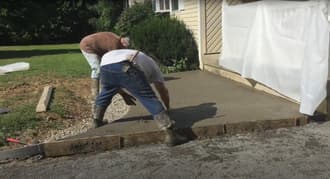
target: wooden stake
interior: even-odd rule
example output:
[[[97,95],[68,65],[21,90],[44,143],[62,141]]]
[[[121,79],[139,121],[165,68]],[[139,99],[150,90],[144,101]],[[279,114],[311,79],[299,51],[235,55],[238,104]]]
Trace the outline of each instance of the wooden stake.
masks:
[[[39,100],[39,102],[36,108],[36,112],[43,112],[47,111],[47,110],[50,100],[53,88],[50,86],[46,86],[46,88],[45,86],[42,94]]]

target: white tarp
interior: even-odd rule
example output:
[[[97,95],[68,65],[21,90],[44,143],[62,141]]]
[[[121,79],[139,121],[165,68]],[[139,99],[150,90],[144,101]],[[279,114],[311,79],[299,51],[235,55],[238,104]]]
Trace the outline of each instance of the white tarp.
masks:
[[[327,6],[326,1],[287,1],[269,0],[267,1],[259,1],[251,3],[229,6],[224,0],[222,12],[223,43],[222,54],[219,59],[220,65],[226,68],[239,73],[244,77],[253,79],[260,82],[286,96],[300,102],[300,112],[305,114],[312,115],[318,106],[326,96],[326,86],[328,74],[329,27],[326,14]]]
[[[4,75],[6,73],[18,71],[22,71],[27,70],[30,68],[30,64],[25,62],[18,62],[16,63],[10,64],[2,66],[0,66],[0,75]]]

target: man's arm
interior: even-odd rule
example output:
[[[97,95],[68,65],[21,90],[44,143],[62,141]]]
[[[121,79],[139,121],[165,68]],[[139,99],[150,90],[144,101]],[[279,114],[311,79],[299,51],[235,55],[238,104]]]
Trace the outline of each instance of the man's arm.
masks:
[[[159,94],[164,104],[168,111],[170,108],[170,99],[168,90],[165,85],[164,82],[154,82],[155,87]]]

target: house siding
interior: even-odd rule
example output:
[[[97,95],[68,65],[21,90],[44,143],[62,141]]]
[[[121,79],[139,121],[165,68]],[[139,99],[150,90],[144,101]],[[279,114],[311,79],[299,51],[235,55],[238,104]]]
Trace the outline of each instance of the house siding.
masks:
[[[205,37],[204,35],[205,41],[205,49],[204,54],[220,53],[222,40],[221,35],[221,13],[222,1],[218,0],[206,0],[205,7]]]
[[[201,15],[201,57],[203,64],[203,69],[210,72],[235,81],[251,87],[257,90],[263,91],[270,94],[281,97],[289,101],[296,102],[282,95],[270,88],[258,82],[251,79],[246,79],[242,77],[238,74],[227,69],[223,69],[223,68],[219,66],[219,56],[221,55],[222,41],[222,33],[221,35],[222,27],[222,15],[221,10],[222,0],[202,0]],[[251,2],[256,0],[227,0],[229,5],[234,5],[239,4],[245,2]],[[321,104],[318,110],[321,111],[325,111],[325,104]],[[217,12],[216,8],[220,8],[220,13]],[[214,21],[218,18],[219,20]]]
[[[175,11],[171,14],[174,16],[178,19],[182,21],[186,24],[187,28],[192,31],[193,35],[197,45],[199,46],[200,45],[199,40],[200,39],[199,36],[200,36],[199,31],[199,13],[198,6],[199,0],[184,0],[184,9],[182,10]]]
[[[222,5],[222,0],[206,0],[202,2],[201,13],[201,47],[202,61],[204,65],[210,65],[218,68],[218,58],[221,53],[222,43],[222,11],[221,13]],[[242,0],[226,0],[231,5],[242,3]]]

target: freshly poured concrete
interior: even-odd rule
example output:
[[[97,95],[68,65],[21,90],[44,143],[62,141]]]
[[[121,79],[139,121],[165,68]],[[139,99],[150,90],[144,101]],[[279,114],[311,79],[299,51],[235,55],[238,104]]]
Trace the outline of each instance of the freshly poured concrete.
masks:
[[[170,117],[177,122],[178,132],[184,133],[189,139],[214,137],[220,135],[262,130],[303,125],[307,123],[307,118],[298,112],[299,106],[296,104],[288,101],[242,85],[238,83],[206,72],[196,71],[177,73],[166,76],[167,84],[170,92],[171,100]],[[165,133],[159,130],[156,124],[146,110],[139,104],[130,109],[129,113],[124,118],[99,128],[90,130],[85,133],[58,141],[40,144],[38,146],[40,153],[47,157],[53,157],[98,151],[118,149],[125,147],[154,143],[162,143],[165,137]],[[7,158],[15,158],[16,154],[14,155],[9,151],[11,155],[7,156],[8,153],[1,153]],[[29,156],[33,153],[23,153]]]
[[[229,130],[235,128],[244,128],[243,131],[249,128],[264,128],[268,128],[289,127],[305,123],[296,124],[298,119],[302,119],[305,117],[298,112],[299,105],[288,101],[245,86],[238,83],[207,72],[194,71],[177,73],[166,75],[166,84],[170,92],[171,104],[170,116],[174,120],[179,128],[186,128],[191,129],[203,127],[205,131],[213,126],[224,126],[222,133],[234,133]],[[136,106],[133,106],[124,118],[112,123],[97,129],[92,129],[83,134],[73,137],[74,138],[84,138],[93,136],[114,135],[120,136],[140,133],[141,134],[153,131],[159,131],[159,130],[149,114],[140,103]],[[284,125],[277,123],[285,123]]]

